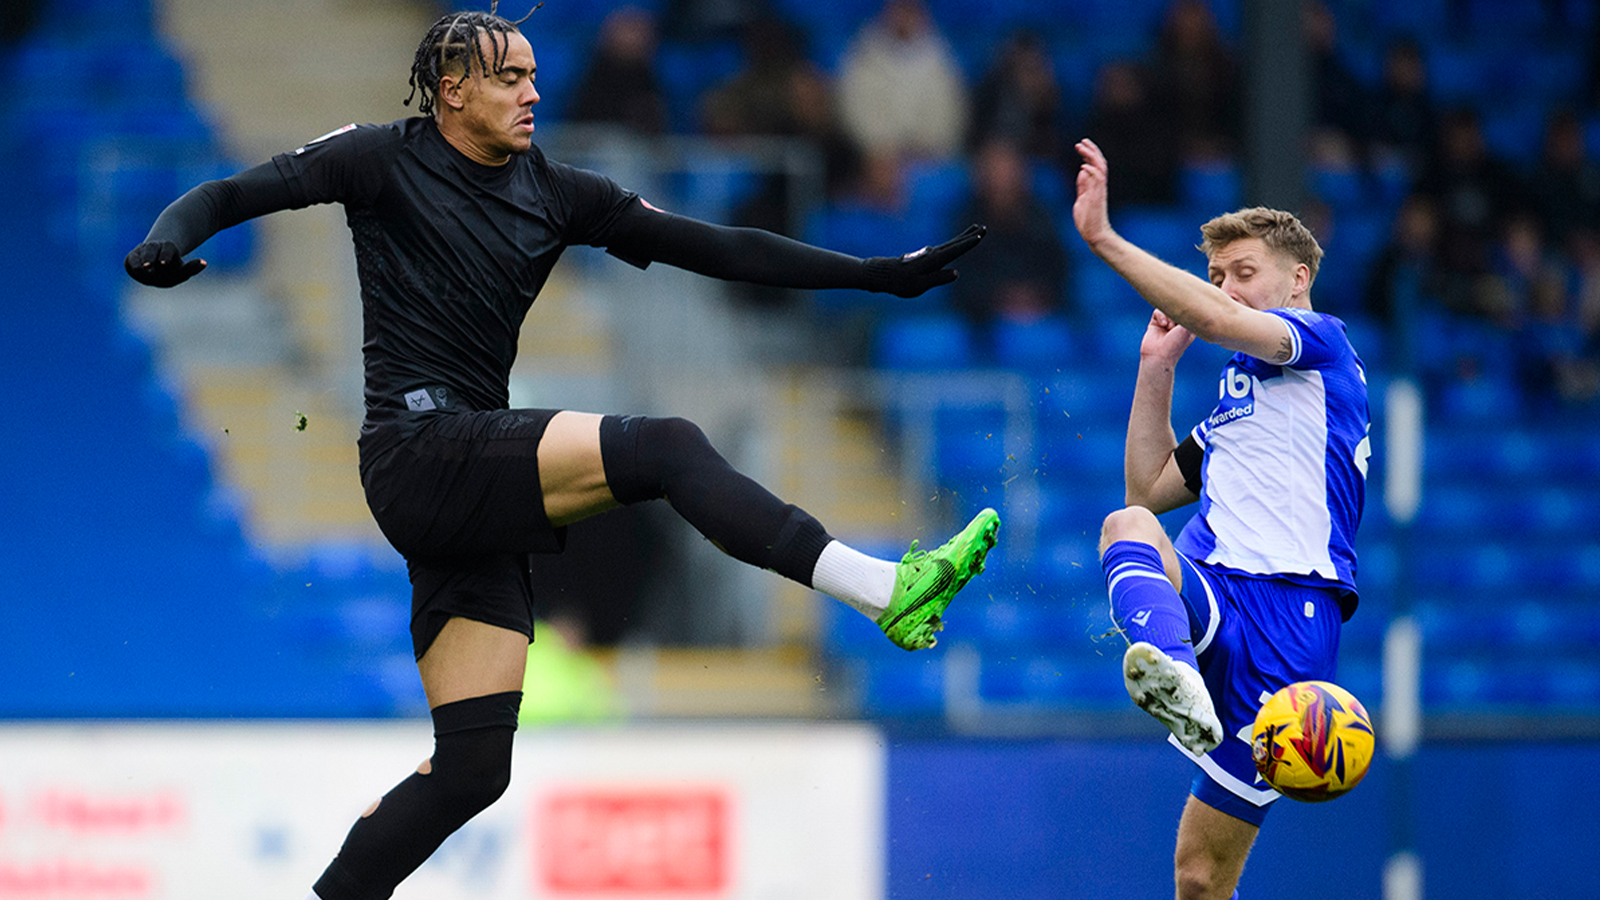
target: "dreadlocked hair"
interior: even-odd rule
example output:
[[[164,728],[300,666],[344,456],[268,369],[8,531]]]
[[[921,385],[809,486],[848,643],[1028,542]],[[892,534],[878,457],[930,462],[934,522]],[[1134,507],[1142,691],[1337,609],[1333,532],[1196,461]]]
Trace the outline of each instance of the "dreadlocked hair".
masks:
[[[411,91],[403,102],[406,106],[419,95],[418,110],[422,115],[431,115],[435,109],[440,81],[443,76],[456,71],[471,73],[474,63],[480,72],[498,74],[503,67],[509,44],[506,35],[514,31],[544,4],[542,0],[520,19],[511,21],[497,15],[498,0],[492,0],[489,12],[473,11],[451,13],[442,17],[430,27],[416,50],[409,83]],[[479,35],[489,36],[490,54],[486,59]]]

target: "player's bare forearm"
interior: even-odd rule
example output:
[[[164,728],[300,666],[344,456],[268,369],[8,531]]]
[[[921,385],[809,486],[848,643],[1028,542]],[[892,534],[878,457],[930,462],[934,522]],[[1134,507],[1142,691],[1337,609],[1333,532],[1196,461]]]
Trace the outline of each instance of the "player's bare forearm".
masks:
[[[1178,442],[1171,424],[1171,406],[1174,383],[1174,369],[1171,362],[1147,357],[1141,361],[1129,418],[1124,457],[1126,504],[1154,509],[1162,499],[1157,491],[1163,473]],[[1179,505],[1173,502],[1168,508]]]
[[[1089,245],[1096,255],[1128,282],[1147,302],[1201,339],[1228,347],[1229,324],[1241,307],[1216,287],[1194,275],[1165,262],[1112,231]]]

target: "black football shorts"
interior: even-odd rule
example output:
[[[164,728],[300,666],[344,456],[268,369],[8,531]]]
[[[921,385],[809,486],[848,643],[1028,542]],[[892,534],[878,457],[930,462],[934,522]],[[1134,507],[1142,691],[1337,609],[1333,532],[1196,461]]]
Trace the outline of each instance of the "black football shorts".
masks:
[[[412,634],[415,656],[421,658],[450,617],[459,616],[525,633],[532,641],[534,613],[528,554],[560,552],[565,530],[553,528],[545,514],[537,458],[538,445],[555,410],[521,409],[435,413],[386,426],[410,432],[363,465],[362,480],[370,509],[384,535],[406,559],[413,588]]]

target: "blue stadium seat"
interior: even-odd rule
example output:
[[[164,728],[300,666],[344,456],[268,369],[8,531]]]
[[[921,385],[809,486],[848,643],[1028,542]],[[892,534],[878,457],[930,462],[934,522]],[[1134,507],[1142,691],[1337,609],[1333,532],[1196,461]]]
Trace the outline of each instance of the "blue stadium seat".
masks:
[[[1482,113],[1482,128],[1484,139],[1491,152],[1528,171],[1536,164],[1542,150],[1544,129],[1547,114],[1545,105],[1524,98],[1516,102],[1485,109]]]
[[[993,331],[995,362],[1002,367],[1030,373],[1046,374],[1060,371],[1063,366],[1070,365],[1079,355],[1078,345],[1079,339],[1078,326],[1062,317],[1050,317],[1030,322],[1000,321],[995,324]]]
[[[1519,0],[1465,0],[1465,23],[1471,34],[1485,41],[1499,42],[1543,36],[1551,24],[1546,4],[1523,2]]]
[[[1404,3],[1373,3],[1363,8],[1365,13],[1370,16],[1373,29],[1382,35],[1430,37],[1442,30],[1442,25],[1449,22],[1452,14],[1451,5],[1455,0],[1414,0]]]
[[[1076,22],[1076,32],[1086,40],[1091,40],[1105,58],[1137,57],[1149,51],[1153,38],[1157,33],[1166,10],[1170,4],[1169,0],[1083,0],[1061,6],[1063,13],[1072,15]]]
[[[1541,540],[1600,533],[1600,506],[1583,500],[1584,491],[1576,491],[1566,484],[1519,484],[1514,486],[1487,484],[1474,480],[1456,480],[1426,487],[1416,525],[1419,529],[1431,534],[1451,535],[1474,534],[1513,539]]]
[[[958,160],[913,161],[904,168],[904,182],[908,206],[923,220],[942,224],[954,221],[960,207],[971,194],[971,182],[966,166]]]
[[[1313,302],[1318,308],[1347,318],[1363,309],[1363,298],[1372,264],[1387,242],[1391,226],[1391,218],[1383,212],[1374,212],[1375,204],[1368,200],[1362,200],[1346,207],[1335,217],[1331,234],[1322,237],[1322,245],[1326,255],[1313,288]]]
[[[1086,41],[1081,39],[1059,39],[1048,48],[1061,94],[1061,112],[1067,122],[1085,122],[1091,110],[1096,76],[1108,53],[1117,56],[1111,47],[1098,41]],[[1063,168],[1063,182],[1070,191],[1075,191],[1076,168]],[[1063,9],[1077,8],[1075,3]]]
[[[1107,641],[1104,657],[1091,655],[1081,657],[1061,652],[1039,652],[1024,654],[987,653],[983,655],[980,679],[980,694],[985,701],[1046,707],[1121,708],[1127,704],[1127,694],[1120,675],[1120,639]]]
[[[1498,57],[1498,74],[1503,86],[1500,102],[1516,105],[1519,100],[1528,105],[1540,108],[1571,104],[1583,96],[1588,65],[1586,51],[1577,44],[1560,45],[1554,40],[1541,41],[1539,52],[1535,53],[1502,49]]]
[[[1066,531],[1041,536],[1037,563],[1039,572],[1048,582],[1064,592],[1077,591],[1079,596],[1090,595],[1104,590],[1098,555],[1098,528],[1089,534]]]
[[[1375,200],[1383,209],[1391,212],[1398,209],[1403,200],[1410,194],[1416,175],[1399,159],[1375,160],[1371,167]]]
[[[1056,160],[1032,160],[1029,165],[1030,187],[1037,198],[1059,218],[1064,218],[1070,221],[1070,210],[1075,198],[1075,184],[1064,175],[1060,166]]]
[[[1463,424],[1492,422],[1504,419],[1508,411],[1521,409],[1524,401],[1523,392],[1510,373],[1491,371],[1469,381],[1457,381],[1446,384],[1436,394],[1435,416],[1440,421]]]
[[[1107,369],[1092,365],[1080,365],[1042,379],[1035,386],[1035,408],[1041,429],[1055,432],[1074,433],[1110,422],[1125,425],[1135,380],[1132,371],[1124,371],[1122,367]]]
[[[805,229],[806,240],[811,243],[841,252],[863,257],[878,256],[906,252],[905,248],[914,249],[927,243],[927,234],[910,232],[904,219],[881,210],[857,204],[841,204],[821,208],[810,216]]]
[[[686,45],[673,42],[662,42],[657,55],[658,72],[667,101],[673,130],[679,132],[694,132],[699,129],[701,97],[707,90],[738,71],[743,63],[743,53],[735,42],[727,41],[701,46]]]
[[[1465,603],[1453,596],[1423,599],[1415,605],[1414,612],[1422,628],[1425,642],[1443,652],[1466,650],[1487,651],[1521,648],[1555,653],[1591,650],[1600,645],[1600,612],[1593,603],[1578,599],[1569,600],[1522,597],[1504,598],[1486,603]]]
[[[1313,166],[1308,168],[1308,187],[1311,193],[1337,213],[1345,213],[1360,210],[1370,205],[1371,199],[1363,171],[1354,166],[1343,167],[1335,166]]]
[[[1369,402],[1374,416],[1378,414],[1382,399],[1377,373],[1387,371],[1389,363],[1389,349],[1390,337],[1386,325],[1359,313],[1345,311],[1340,314],[1346,325],[1346,332],[1352,346],[1364,364],[1368,373]]]
[[[921,651],[913,656],[898,650],[893,658],[873,657],[854,660],[845,667],[846,677],[862,690],[862,712],[875,716],[915,718],[940,715],[944,708],[945,673],[942,647]]]
[[[685,170],[670,174],[667,187],[669,195],[676,198],[677,213],[691,217],[716,222],[728,222],[736,209],[756,193],[762,185],[761,176],[736,160],[723,156],[690,154],[685,157]]]
[[[1131,366],[1137,362],[1139,345],[1150,321],[1150,306],[1118,276],[1112,273],[1111,277],[1120,290],[1114,300],[1108,299],[1104,301],[1107,305],[1091,311],[1086,336],[1085,359],[1099,359],[1103,364],[1130,367],[1126,369],[1131,377],[1135,373]],[[1108,273],[1109,267],[1101,266]]]
[[[1188,212],[1155,208],[1127,208],[1113,215],[1113,225],[1123,237],[1167,262],[1186,270],[1203,274],[1205,270],[1205,257],[1196,249],[1201,239],[1198,229],[1199,224]]]
[[[1542,708],[1552,710],[1593,707],[1600,703],[1600,668],[1592,655],[1562,656],[1535,655],[1519,658],[1511,658],[1498,654],[1429,654],[1424,665],[1423,697],[1426,704],[1437,709],[1482,711],[1487,708],[1524,710]]]
[[[952,483],[962,483],[997,486],[1004,478],[1007,456],[1004,440],[1005,410],[996,404],[966,407],[942,407],[934,412],[936,445],[935,452],[935,467],[942,480],[948,479]]]
[[[1231,161],[1214,161],[1198,164],[1192,163],[1184,166],[1179,175],[1179,189],[1182,203],[1190,217],[1196,222],[1203,221],[1220,214],[1238,209],[1242,205],[1243,187],[1243,174],[1239,165]]]
[[[885,321],[879,326],[875,336],[873,358],[876,365],[893,370],[935,370],[967,368],[973,361],[972,340],[967,323],[951,314],[930,314],[897,316]]]
[[[1086,315],[1096,319],[1102,314],[1119,312],[1137,308],[1136,304],[1143,303],[1142,298],[1124,279],[1108,266],[1096,258],[1073,265],[1069,275],[1070,287],[1077,307]],[[1083,244],[1074,231],[1070,239]]]
[[[148,0],[57,0],[41,4],[39,31],[47,35],[68,38],[89,35],[133,40],[151,34],[151,5]]]
[[[842,0],[824,5],[804,0],[774,0],[773,6],[786,20],[796,23],[806,31],[811,39],[810,43],[811,57],[830,72],[837,74],[838,60],[864,23],[883,8],[883,0]]]
[[[1042,453],[1048,457],[1056,471],[1074,470],[1084,477],[1111,479],[1120,486],[1123,472],[1126,423],[1102,422],[1097,425],[1087,424],[1077,431],[1067,429],[1042,433]]]
[[[987,581],[975,584],[976,591],[988,595],[971,598],[971,602],[964,602],[961,609],[962,635],[990,651],[1001,651],[1018,648],[1045,648],[1074,642],[1085,637],[1085,618],[1082,606],[1034,589],[1001,588],[993,591]],[[1103,623],[1107,615],[1102,608],[1097,618]],[[999,572],[986,574],[987,579]]]
[[[1494,61],[1491,55],[1476,47],[1453,45],[1438,45],[1427,53],[1430,93],[1438,103],[1449,105],[1475,104],[1495,87]]]

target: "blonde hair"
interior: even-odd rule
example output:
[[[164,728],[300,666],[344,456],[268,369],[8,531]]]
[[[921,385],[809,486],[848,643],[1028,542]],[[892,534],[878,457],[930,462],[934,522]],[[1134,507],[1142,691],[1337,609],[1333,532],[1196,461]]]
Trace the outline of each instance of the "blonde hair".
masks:
[[[1224,247],[1236,241],[1249,238],[1258,238],[1271,250],[1285,254],[1297,263],[1305,264],[1309,271],[1308,283],[1314,282],[1324,252],[1313,235],[1296,216],[1286,211],[1262,207],[1253,207],[1218,216],[1201,226],[1203,241],[1198,247],[1208,258]]]

